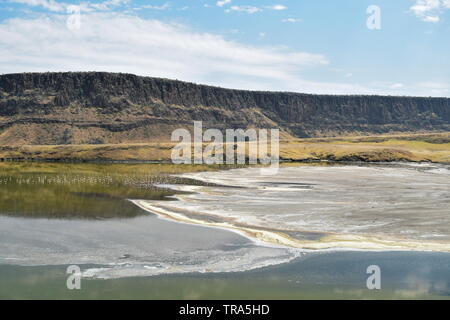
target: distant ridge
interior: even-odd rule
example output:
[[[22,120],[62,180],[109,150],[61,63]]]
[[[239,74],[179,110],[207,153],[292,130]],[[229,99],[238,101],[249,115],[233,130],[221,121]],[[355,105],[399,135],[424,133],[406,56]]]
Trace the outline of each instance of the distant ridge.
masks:
[[[325,136],[379,134],[397,132],[421,132],[450,131],[450,98],[343,95],[323,95],[280,92],[269,92],[228,89],[159,78],[143,77],[127,74],[99,72],[65,72],[61,73],[28,73],[0,75],[0,145],[142,143],[152,141],[167,141],[174,129],[181,127],[191,128],[193,120],[202,120],[205,127],[224,129],[229,128],[279,128],[287,135],[299,137],[321,137]]]

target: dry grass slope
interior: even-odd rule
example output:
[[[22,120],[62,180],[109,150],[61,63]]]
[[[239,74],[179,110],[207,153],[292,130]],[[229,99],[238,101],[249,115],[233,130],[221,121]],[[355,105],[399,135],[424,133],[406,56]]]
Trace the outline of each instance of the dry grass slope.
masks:
[[[321,160],[338,161],[412,161],[416,162],[427,161],[445,163],[450,163],[450,132],[449,133],[392,135],[351,137],[299,139],[290,138],[282,140],[280,144],[280,158],[289,161],[317,161]],[[39,160],[62,161],[153,161],[170,162],[173,143],[151,142],[153,143],[128,144],[76,145],[34,145],[12,146],[0,146],[0,160]]]

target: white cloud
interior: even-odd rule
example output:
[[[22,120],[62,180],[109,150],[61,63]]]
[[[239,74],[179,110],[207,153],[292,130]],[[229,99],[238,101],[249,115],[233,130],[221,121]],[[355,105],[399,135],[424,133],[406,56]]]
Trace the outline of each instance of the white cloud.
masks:
[[[170,8],[170,4],[169,3],[165,3],[165,4],[159,6],[151,5],[144,5],[141,7],[139,7],[145,9],[158,10],[166,10]],[[186,7],[181,8],[183,9]],[[187,7],[186,8],[187,10]]]
[[[441,3],[440,4],[440,0],[417,0],[416,4],[413,6],[411,8],[412,11],[418,14],[424,13],[439,8]]]
[[[421,81],[423,82],[405,84],[401,83],[394,83],[389,86],[390,94],[399,95],[406,95],[423,96],[427,96],[450,97],[450,83],[441,82],[433,81]]]
[[[279,89],[299,78],[295,76],[304,68],[322,66],[329,63],[323,55],[289,50],[285,47],[274,47],[252,46],[228,40],[215,34],[195,32],[182,25],[164,23],[157,20],[148,20],[133,16],[122,15],[115,13],[94,13],[81,15],[81,29],[73,31],[66,28],[66,15],[52,15],[34,19],[11,19],[0,24],[0,73],[43,71],[83,71],[90,70],[133,73],[141,75],[174,78],[219,85],[230,84],[229,79],[248,79],[248,87],[269,89],[276,82]]]
[[[449,96],[450,94],[450,84],[448,83],[439,82],[431,81],[424,81],[426,82],[421,82],[417,84],[418,90],[421,90],[427,92],[429,96]]]
[[[0,73],[60,71],[102,71],[131,73],[139,75],[162,77],[241,89],[292,91],[301,92],[337,94],[395,94],[400,93],[407,94],[404,88],[389,88],[389,84],[373,84],[370,88],[350,81],[343,83],[312,81],[304,79],[304,71],[317,69],[321,70],[330,63],[324,55],[291,50],[286,47],[255,46],[228,40],[222,36],[209,33],[196,32],[183,25],[169,23],[110,12],[100,13],[82,14],[80,29],[71,31],[66,26],[67,15],[53,14],[30,19],[16,18],[0,22]],[[433,95],[450,95],[449,85],[430,82],[415,86],[408,86],[414,94]]]
[[[391,89],[397,89],[402,88],[405,86],[401,83],[395,83],[391,85],[390,88]]]
[[[282,22],[289,23],[296,23],[301,21],[300,19],[292,18],[285,18],[287,19],[283,19]]]
[[[67,8],[70,6],[73,6],[73,4],[63,2],[54,0],[9,0],[10,2],[23,4],[31,6],[39,6],[49,11],[54,12],[67,12]],[[88,1],[79,3],[81,9],[86,12],[97,11],[107,11],[119,6],[126,4],[132,0],[108,0],[98,3],[93,3]]]
[[[430,22],[435,23],[439,22],[440,20],[439,16],[424,16],[422,20],[426,22]]]
[[[231,0],[223,0],[221,1],[217,1],[216,4],[218,7],[222,7],[226,5],[231,3],[233,1]]]
[[[61,12],[66,10],[67,4],[54,1],[55,0],[10,0],[10,2],[24,4],[32,6],[40,6],[50,11],[57,12]]]
[[[286,10],[287,8],[286,6],[278,4],[274,5],[261,7],[252,6],[248,5],[240,5],[242,6],[236,5],[232,6],[229,8],[225,10],[225,12],[229,12],[233,11],[244,12],[250,14],[252,14],[263,11],[264,9],[277,11]],[[226,5],[232,1],[225,0],[223,1],[218,1],[217,4],[218,6],[222,7],[226,1]],[[220,3],[221,5],[218,4]]]
[[[243,12],[250,14],[253,14],[261,11],[263,10],[259,8],[254,6],[250,6],[244,5],[246,6],[231,6],[228,10],[227,8],[226,12],[234,11]]]
[[[114,7],[120,6],[126,4],[132,0],[106,0],[106,1],[99,3],[93,3],[87,2],[86,5],[95,9],[106,11],[111,9]]]
[[[450,89],[450,85],[446,83],[440,82],[433,82],[427,81],[425,82],[420,82],[418,85],[421,87],[425,88],[440,89],[444,90],[446,89]]]
[[[268,6],[264,7],[270,10],[275,10],[279,11],[282,10],[286,10],[287,8],[287,7],[283,5],[278,4],[276,5]]]
[[[419,18],[423,21],[426,22],[436,23],[440,21],[440,16],[444,10],[450,8],[450,0],[416,0],[415,4],[410,8],[411,13],[412,12]]]

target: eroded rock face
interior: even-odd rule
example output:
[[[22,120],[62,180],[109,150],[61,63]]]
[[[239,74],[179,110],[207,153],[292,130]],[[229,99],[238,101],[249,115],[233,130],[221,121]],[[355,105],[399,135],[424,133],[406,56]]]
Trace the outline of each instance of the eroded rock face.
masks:
[[[450,131],[450,98],[391,97],[385,96],[341,96],[272,92],[262,92],[226,89],[178,81],[125,74],[92,72],[70,73],[31,73],[0,75],[0,144],[46,144],[125,143],[169,140],[172,130],[182,127],[191,128],[193,120],[204,120],[204,127],[217,128],[278,128],[288,134],[300,137],[329,136],[348,134],[367,134],[397,132],[432,131]]]

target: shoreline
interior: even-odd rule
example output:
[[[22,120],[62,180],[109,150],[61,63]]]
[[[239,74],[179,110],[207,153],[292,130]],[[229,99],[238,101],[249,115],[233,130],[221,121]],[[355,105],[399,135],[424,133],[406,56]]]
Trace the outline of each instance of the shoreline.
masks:
[[[285,230],[269,228],[241,223],[236,223],[232,220],[201,212],[185,211],[179,208],[170,208],[170,202],[166,203],[159,201],[137,200],[129,200],[139,207],[166,220],[181,223],[206,227],[222,229],[237,233],[253,241],[258,245],[279,246],[286,248],[291,248],[316,251],[325,250],[339,250],[400,251],[441,252],[450,252],[450,243],[431,240],[406,239],[390,235],[388,237],[379,235],[348,234],[344,233],[328,232],[313,230],[298,230],[293,233],[314,234],[318,234],[321,236],[317,239],[311,240],[306,237],[302,238],[294,235],[291,230]],[[177,186],[177,188],[173,188],[174,191],[188,192],[202,194],[201,187],[192,187],[184,185]],[[181,192],[171,197],[178,201],[182,201],[184,196]],[[229,185],[224,185],[224,187],[229,187]]]
[[[219,223],[209,222],[202,220],[189,218],[179,214],[148,204],[149,201],[143,200],[130,200],[139,207],[167,221],[171,221],[177,223],[220,229],[236,233],[252,241],[258,245],[273,247],[297,249],[302,250],[315,252],[334,251],[361,251],[384,252],[395,252],[400,251],[411,252],[437,252],[450,253],[450,243],[440,243],[416,241],[397,238],[382,239],[377,237],[371,237],[353,234],[337,234],[329,233],[323,237],[318,241],[301,240],[290,236],[282,231],[278,232],[268,231],[256,226],[250,226],[246,227],[238,226],[225,222]],[[319,233],[319,231],[309,230],[304,233]]]
[[[157,164],[187,166],[204,166],[207,164],[175,164],[170,160],[113,160],[91,159],[38,159],[16,158],[0,158],[0,162],[7,163],[22,163],[26,162],[37,163],[45,163],[84,164],[82,163],[91,164]],[[320,159],[280,159],[278,164],[339,164],[343,165],[348,164],[390,164],[401,163],[405,164],[409,163],[420,164],[435,164],[450,165],[450,162],[435,161],[429,160],[415,160],[395,159],[373,160],[354,160],[348,159],[342,160]],[[255,166],[257,165],[247,163],[240,165],[246,167]],[[221,164],[224,166],[228,166],[231,168],[237,164]],[[262,164],[256,164],[262,166]]]
[[[364,163],[373,162],[422,162],[450,164],[450,132],[442,132],[440,133],[425,133],[421,134],[354,136],[319,138],[294,138],[280,139],[279,156],[280,162],[302,163],[325,162],[360,162]],[[127,142],[112,144],[82,144],[52,145],[0,145],[0,161],[16,161],[96,163],[171,163],[171,152],[176,143],[160,141],[143,143]],[[248,151],[244,156],[248,156]]]

